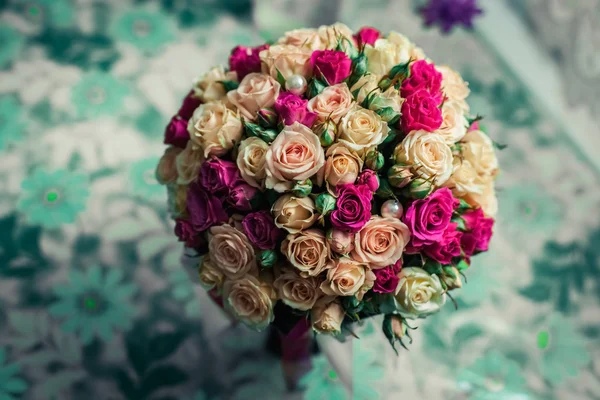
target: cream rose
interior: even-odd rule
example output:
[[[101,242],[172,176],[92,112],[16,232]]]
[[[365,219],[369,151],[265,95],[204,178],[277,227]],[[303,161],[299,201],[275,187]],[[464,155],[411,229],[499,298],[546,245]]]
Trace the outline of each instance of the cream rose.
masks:
[[[383,76],[388,74],[393,67],[399,64],[407,63],[411,59],[412,44],[405,43],[401,44],[399,42],[386,39],[377,39],[374,45],[366,45],[364,52],[368,61],[368,72]]]
[[[345,82],[325,88],[319,95],[317,95],[309,101],[307,106],[309,111],[317,114],[317,120],[320,122],[324,122],[329,119],[337,123],[351,108],[354,100],[352,94]]]
[[[257,73],[250,73],[244,77],[238,88],[227,93],[228,100],[238,109],[240,114],[245,118],[249,120],[256,120],[258,111],[262,108],[270,107],[274,104],[280,93],[281,87],[277,80],[268,75]]]
[[[209,255],[206,255],[203,259],[200,265],[199,270],[200,285],[206,290],[216,289],[220,291],[222,287],[224,280],[224,276],[222,272],[217,268],[211,260]]]
[[[166,149],[157,166],[155,173],[158,182],[163,185],[177,182],[178,175],[176,163],[176,159],[179,154],[183,151],[180,147],[171,146]]]
[[[487,181],[491,177],[496,175],[498,168],[498,162],[492,140],[483,132],[478,130],[474,130],[467,133],[461,142],[462,154],[463,158],[471,163],[471,164],[481,178]]]
[[[310,60],[312,50],[307,47],[298,47],[294,45],[277,45],[269,46],[270,47],[260,52],[260,57],[262,64],[262,72],[270,76],[276,80],[278,76],[278,72],[286,79],[293,75],[301,75],[306,77],[310,76],[311,71]]]
[[[470,95],[470,90],[467,84],[458,73],[448,66],[443,66],[437,66],[436,69],[441,73],[443,78],[442,83],[442,89],[449,102],[456,104],[463,113],[468,113],[469,107],[466,98]]]
[[[185,149],[178,154],[175,159],[175,165],[177,172],[177,183],[180,185],[187,185],[198,178],[200,167],[205,160],[204,153],[200,147],[190,140],[187,144]]]
[[[344,319],[345,313],[343,308],[339,302],[335,301],[329,303],[317,304],[311,309],[311,319],[313,328],[317,333],[330,334],[339,333],[341,330],[341,326]]]
[[[203,149],[205,157],[225,155],[237,143],[241,140],[243,128],[240,120],[235,113],[231,110],[221,101],[217,101],[200,105],[194,112],[192,117],[188,123],[188,130],[191,141]]]
[[[209,231],[209,252],[210,258],[226,277],[230,279],[238,279],[247,274],[256,270],[257,266],[255,253],[253,247],[244,233],[229,225],[212,226]]]
[[[399,308],[398,310],[402,317],[413,319],[426,316],[436,312],[443,306],[446,300],[446,296],[440,280],[437,275],[431,275],[421,268],[411,267],[402,269],[399,275],[400,280],[396,289],[395,295]]]
[[[366,96],[375,91],[379,91],[378,85],[383,76],[371,73],[362,76],[352,87],[350,90],[352,93],[358,90],[358,94],[356,100],[358,103],[362,103],[366,97]]]
[[[395,162],[410,165],[413,173],[417,177],[432,181],[433,184],[440,186],[446,182],[450,177],[453,171],[453,158],[451,150],[441,135],[420,130],[422,131],[414,131],[407,135],[401,143],[394,149]]]
[[[486,182],[483,188],[483,192],[481,194],[475,193],[471,193],[467,194],[464,198],[471,206],[477,207],[481,207],[485,214],[489,217],[494,218],[498,211],[498,203],[495,191],[494,182],[490,180],[491,181]]]
[[[319,287],[321,281],[316,277],[302,277],[297,269],[290,267],[283,267],[280,275],[274,280],[274,286],[278,293],[278,297],[287,305],[295,309],[306,311],[310,310],[314,305],[317,300],[321,297],[322,293]]]
[[[394,31],[391,31],[388,36],[387,40],[397,45],[403,49],[408,49],[409,56],[411,60],[415,61],[419,60],[426,59],[425,53],[422,49],[418,47],[404,35],[401,34]]]
[[[306,229],[313,225],[318,219],[314,200],[309,197],[300,198],[296,197],[291,194],[285,194],[278,198],[271,210],[273,215],[275,224],[278,228],[282,228],[291,233],[297,233],[302,230]]]
[[[373,111],[365,109],[356,104],[342,119],[340,125],[340,133],[338,141],[350,149],[362,154],[366,150],[382,143],[388,135],[389,129],[388,125],[382,120],[380,116]]]
[[[233,71],[225,72],[224,66],[218,66],[213,68],[195,81],[193,88],[194,95],[199,98],[205,103],[220,100],[225,97],[227,93],[221,81],[237,81],[237,74]]]
[[[354,249],[351,254],[353,259],[366,264],[369,264],[371,268],[378,269],[395,264],[401,257],[406,246],[410,239],[410,232],[408,227],[397,218],[385,218],[377,216],[373,216],[355,236],[355,240]]]
[[[289,234],[283,242],[281,246],[281,252],[285,255],[292,265],[298,269],[303,276],[316,276],[330,266],[330,250],[323,232],[317,229],[310,229],[293,234]]]
[[[277,42],[277,44],[282,45],[289,45],[297,47],[301,47],[306,48],[312,51],[324,49],[325,47],[324,43],[322,42],[318,32],[316,29],[296,29],[286,32]]]
[[[268,144],[262,140],[256,137],[249,137],[241,142],[236,160],[238,168],[243,179],[250,185],[257,188],[263,188],[266,175],[266,154],[269,148]]]
[[[354,44],[353,32],[347,25],[338,22],[332,25],[327,26],[323,25],[318,28],[318,33],[323,44],[325,48],[330,49],[336,48],[339,41],[349,41]]]
[[[349,149],[340,143],[337,143],[328,148],[326,155],[327,157],[325,164],[324,175],[328,190],[332,191],[338,185],[354,183],[363,167],[363,162],[356,152]]]
[[[223,294],[225,309],[230,312],[239,320],[250,327],[259,331],[267,327],[274,319],[273,308],[275,299],[276,299],[274,290],[266,283],[261,281],[255,276],[247,275],[238,280],[230,281],[226,281],[223,287]]]
[[[451,102],[445,102],[442,110],[443,122],[439,129],[434,132],[440,134],[448,145],[451,146],[460,141],[466,135],[469,123],[463,111],[457,103]]]
[[[469,194],[482,194],[485,187],[485,183],[479,176],[474,168],[468,160],[455,157],[454,160],[454,169],[452,177],[443,185],[451,189],[455,197],[463,197]]]
[[[302,181],[310,178],[318,173],[323,167],[325,163],[325,154],[318,137],[313,131],[298,122],[294,122],[291,126],[286,126],[276,138],[271,145],[266,156],[266,187],[281,192],[289,190],[293,187],[295,181]]]

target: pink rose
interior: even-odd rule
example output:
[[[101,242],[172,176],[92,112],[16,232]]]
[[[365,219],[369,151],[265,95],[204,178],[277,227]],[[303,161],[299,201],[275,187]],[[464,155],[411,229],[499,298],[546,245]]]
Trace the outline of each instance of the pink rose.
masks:
[[[317,116],[316,113],[310,112],[307,108],[308,102],[309,101],[289,92],[282,92],[275,103],[274,107],[280,117],[286,125],[291,125],[295,122],[298,122],[310,128]]]
[[[172,145],[181,148],[186,148],[187,142],[191,139],[187,129],[188,121],[180,118],[178,116],[174,116],[171,120],[165,131],[164,140],[164,144]]]
[[[366,169],[361,173],[356,182],[357,185],[365,185],[373,192],[377,191],[380,185],[379,178],[376,172],[370,169]]]
[[[263,50],[267,49],[269,47],[268,43],[257,47],[252,47],[238,46],[233,49],[229,58],[230,71],[236,71],[239,80],[241,80],[250,73],[256,73],[261,72],[261,62],[259,54]]]
[[[241,178],[236,164],[232,162],[213,157],[213,158],[203,163],[200,169],[200,174],[199,181],[203,188],[215,195],[222,196],[229,192],[235,182]]]
[[[347,184],[336,187],[339,195],[336,203],[337,209],[331,213],[331,221],[334,227],[349,232],[358,232],[368,222],[371,217],[371,203],[373,192],[365,185],[359,185]]]
[[[471,256],[476,251],[487,251],[489,246],[489,242],[493,233],[492,229],[494,224],[494,219],[490,218],[486,218],[482,209],[477,209],[466,213],[461,217],[465,220],[465,224],[468,231],[463,234],[462,242],[463,250],[467,256]]]
[[[407,209],[403,219],[409,228],[412,235],[411,246],[411,250],[417,252],[424,246],[428,246],[443,240],[446,231],[450,223],[454,209],[459,206],[459,201],[453,197],[450,189],[446,188],[442,188],[437,190],[425,199],[413,201]]]
[[[342,51],[329,50],[317,50],[312,53],[310,61],[315,77],[325,80],[330,85],[334,85],[340,83],[350,75],[352,64],[352,62],[348,56]]]
[[[214,225],[220,224],[225,222],[229,219],[224,209],[221,200],[207,192],[199,185],[195,183],[190,185],[187,195],[187,210],[189,214],[189,220],[191,224],[197,232],[202,232]]]
[[[332,251],[338,254],[347,254],[351,252],[354,248],[354,234],[341,230],[337,229],[333,229],[327,236],[327,241]]]
[[[351,255],[353,259],[369,265],[374,270],[384,268],[401,260],[402,255],[411,237],[408,226],[396,218],[385,218],[377,216],[373,216],[364,226],[355,237],[355,247]]]
[[[361,49],[365,44],[374,45],[376,40],[382,36],[380,31],[374,28],[370,27],[363,27],[358,32],[355,37]]]
[[[255,188],[248,184],[240,178],[240,179],[236,181],[231,189],[227,198],[227,202],[234,208],[240,211],[250,211],[252,208],[251,204],[251,200],[254,198],[258,191],[259,190]]]
[[[424,60],[420,60],[411,64],[411,72],[409,78],[403,81],[401,87],[401,96],[407,98],[419,90],[425,90],[430,93],[431,97],[436,100],[436,105],[440,105],[443,99],[443,95],[441,90],[443,75],[438,71],[437,71],[433,63],[429,63]]]
[[[202,102],[201,98],[196,97],[193,90],[188,93],[188,94],[184,100],[178,112],[178,116],[187,121],[192,117],[194,111]]]
[[[250,73],[242,79],[238,88],[227,93],[227,97],[232,104],[238,109],[240,115],[247,119],[252,121],[256,120],[258,111],[262,108],[271,107],[275,102],[279,95],[282,86],[273,77],[259,73]]]
[[[251,243],[255,246],[263,250],[270,250],[274,249],[280,236],[282,231],[276,227],[273,218],[269,212],[263,209],[262,211],[251,213],[245,216],[242,222],[243,229]]]
[[[425,247],[423,250],[426,256],[445,265],[451,264],[453,257],[459,257],[461,254],[461,240],[463,233],[457,230],[457,224],[453,223],[450,223],[441,240]]]
[[[407,134],[413,131],[419,130],[423,130],[428,132],[432,132],[438,129],[442,125],[443,119],[442,111],[438,102],[427,90],[421,89],[410,95],[402,105],[401,129]]]

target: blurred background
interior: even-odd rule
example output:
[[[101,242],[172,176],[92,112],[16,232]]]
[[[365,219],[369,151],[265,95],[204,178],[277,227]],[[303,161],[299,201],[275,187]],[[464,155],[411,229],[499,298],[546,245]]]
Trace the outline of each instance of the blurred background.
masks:
[[[323,356],[315,355],[313,368],[295,394],[287,394],[279,359],[265,351],[266,336],[233,326],[215,342],[206,339],[198,288],[178,261],[181,251],[166,211],[166,191],[154,179],[154,168],[163,151],[162,131],[196,77],[215,64],[226,63],[231,48],[238,44],[257,45],[295,27],[344,22],[355,30],[365,25],[402,32],[416,42],[438,64],[450,64],[471,84],[470,109],[485,116],[484,125],[494,141],[508,146],[499,155],[503,171],[497,183],[500,209],[491,251],[476,258],[463,289],[456,292],[457,312],[449,301],[443,311],[418,323],[409,351],[401,351],[398,361],[402,366],[394,399],[600,399],[600,156],[600,0],[480,0],[484,14],[475,19],[473,32],[458,28],[445,36],[438,27],[425,28],[416,8],[425,1],[379,0],[0,0],[0,399],[174,399],[189,400],[236,399],[337,399],[339,381]],[[376,367],[378,357],[391,349],[368,341],[369,332],[380,328],[367,326],[353,354],[353,399],[376,399],[384,372]]]

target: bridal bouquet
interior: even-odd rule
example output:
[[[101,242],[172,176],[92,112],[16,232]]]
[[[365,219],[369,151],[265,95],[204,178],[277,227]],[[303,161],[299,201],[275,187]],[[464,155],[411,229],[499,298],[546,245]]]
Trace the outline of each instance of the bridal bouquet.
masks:
[[[361,319],[384,313],[383,331],[392,344],[408,335],[406,319],[422,318],[440,310],[452,290],[459,288],[472,256],[487,250],[497,207],[494,184],[498,168],[494,142],[478,127],[479,117],[471,116],[467,102],[468,86],[451,67],[435,65],[407,37],[391,31],[387,36],[373,28],[363,28],[356,34],[342,23],[313,29],[292,30],[274,43],[251,47],[234,47],[227,67],[217,66],[200,77],[167,127],[164,141],[168,146],[157,168],[157,178],[166,185],[177,238],[203,257],[199,267],[199,281],[233,318],[259,330],[273,324],[285,333],[302,323],[319,333],[337,334]]]

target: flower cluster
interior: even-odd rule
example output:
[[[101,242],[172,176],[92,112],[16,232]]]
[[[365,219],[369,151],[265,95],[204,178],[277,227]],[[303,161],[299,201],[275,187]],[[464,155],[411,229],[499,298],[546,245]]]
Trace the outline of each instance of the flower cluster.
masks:
[[[492,140],[478,128],[478,118],[472,118],[466,100],[470,90],[458,73],[446,66],[436,66],[408,38],[393,31],[386,36],[374,28],[363,28],[356,34],[343,24],[290,31],[273,44],[250,48],[238,46],[231,53],[228,67],[216,67],[199,78],[165,131],[165,144],[169,145],[157,168],[157,179],[168,187],[170,211],[176,222],[175,233],[185,245],[204,255],[199,270],[201,284],[237,319],[259,330],[273,323],[283,327],[303,318],[310,318],[314,330],[321,333],[339,333],[344,325],[373,315],[386,314],[384,330],[392,343],[402,337],[405,318],[422,318],[441,309],[449,291],[461,287],[461,274],[470,266],[472,256],[488,249],[497,207],[494,186],[498,165]]]

